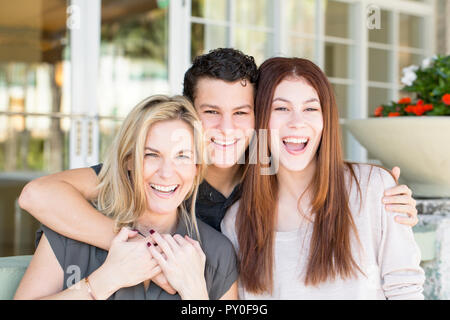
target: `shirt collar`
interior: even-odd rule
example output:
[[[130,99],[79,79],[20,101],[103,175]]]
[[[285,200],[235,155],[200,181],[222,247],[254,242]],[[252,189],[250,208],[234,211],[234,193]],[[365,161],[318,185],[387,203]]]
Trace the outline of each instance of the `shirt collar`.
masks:
[[[229,197],[227,198],[221,193],[213,187],[205,180],[200,184],[199,188],[198,199],[207,199],[214,202],[224,202],[232,200],[237,196],[240,194],[240,184],[236,185],[233,190]]]

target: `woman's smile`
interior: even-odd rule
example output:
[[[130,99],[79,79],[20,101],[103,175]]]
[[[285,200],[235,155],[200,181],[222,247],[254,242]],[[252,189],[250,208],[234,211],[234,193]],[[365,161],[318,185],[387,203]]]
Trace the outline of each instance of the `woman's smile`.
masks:
[[[288,136],[281,139],[285,149],[289,153],[293,155],[299,155],[305,152],[307,146],[310,139],[308,137]]]
[[[171,198],[175,193],[180,185],[179,184],[169,185],[168,186],[157,184],[150,183],[150,186],[152,190],[157,196],[162,198],[165,199]]]

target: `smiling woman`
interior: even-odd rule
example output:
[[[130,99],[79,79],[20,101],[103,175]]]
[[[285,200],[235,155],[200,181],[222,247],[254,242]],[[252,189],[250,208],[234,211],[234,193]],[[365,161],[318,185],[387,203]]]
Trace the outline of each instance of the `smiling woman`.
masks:
[[[99,174],[98,195],[94,203],[98,210],[113,219],[117,233],[108,252],[91,245],[66,238],[43,225],[38,232],[38,244],[37,249],[16,293],[15,299],[204,299],[237,298],[236,284],[237,274],[235,255],[231,243],[220,233],[204,223],[195,219],[195,201],[198,188],[203,176],[203,154],[202,133],[198,117],[192,104],[184,97],[152,96],[139,103],[125,119]],[[190,196],[192,202],[188,212],[184,204]],[[75,267],[80,278],[74,280],[73,271]]]
[[[241,199],[229,209],[221,224],[222,232],[231,239],[239,256],[239,298],[244,299],[423,299],[422,291],[424,273],[420,266],[420,252],[415,242],[411,228],[395,222],[382,203],[384,189],[394,186],[397,182],[387,170],[369,165],[344,162],[339,132],[338,111],[331,85],[320,68],[307,59],[275,57],[267,60],[260,66],[257,86],[255,118],[259,136],[268,130],[270,134],[270,143],[260,144],[259,154],[271,154],[271,164],[259,162],[250,165],[243,182]],[[267,164],[279,168],[273,175],[260,174]]]

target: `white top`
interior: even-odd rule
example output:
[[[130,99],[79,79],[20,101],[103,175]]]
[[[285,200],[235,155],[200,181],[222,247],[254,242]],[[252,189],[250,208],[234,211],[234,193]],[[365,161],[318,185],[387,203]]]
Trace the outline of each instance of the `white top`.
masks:
[[[386,212],[382,199],[385,190],[396,185],[391,175],[383,169],[364,164],[352,165],[361,187],[363,201],[360,214],[358,211],[360,203],[356,185],[351,188],[349,203],[361,243],[361,247],[352,236],[352,251],[354,259],[365,275],[357,271],[357,277],[351,278],[345,280],[339,279],[333,282],[329,281],[316,287],[304,286],[304,277],[306,270],[309,249],[309,245],[313,227],[312,223],[305,219],[298,230],[287,232],[276,232],[274,255],[275,259],[273,276],[274,280],[274,289],[272,295],[267,294],[257,295],[248,292],[239,285],[239,299],[423,299],[423,284],[425,279],[424,272],[420,265],[420,251],[415,241],[411,227],[394,222],[394,218],[398,213]],[[227,212],[221,224],[222,232],[231,240],[237,252],[238,244],[235,227],[236,214],[240,202],[236,202]],[[350,173],[346,170],[347,187],[349,181]],[[373,168],[369,179],[369,171]]]

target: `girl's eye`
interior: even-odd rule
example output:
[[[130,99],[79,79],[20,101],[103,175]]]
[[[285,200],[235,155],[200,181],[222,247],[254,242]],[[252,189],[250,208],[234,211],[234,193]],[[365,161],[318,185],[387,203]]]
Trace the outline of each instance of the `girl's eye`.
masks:
[[[177,156],[177,158],[182,159],[190,159],[190,156],[189,155],[181,154]]]
[[[319,109],[315,108],[309,107],[311,108],[306,108],[306,111],[316,111]]]
[[[278,111],[286,111],[289,110],[285,107],[276,107],[275,110]]]
[[[248,113],[247,112],[239,111],[234,114],[239,115],[247,115]]]

